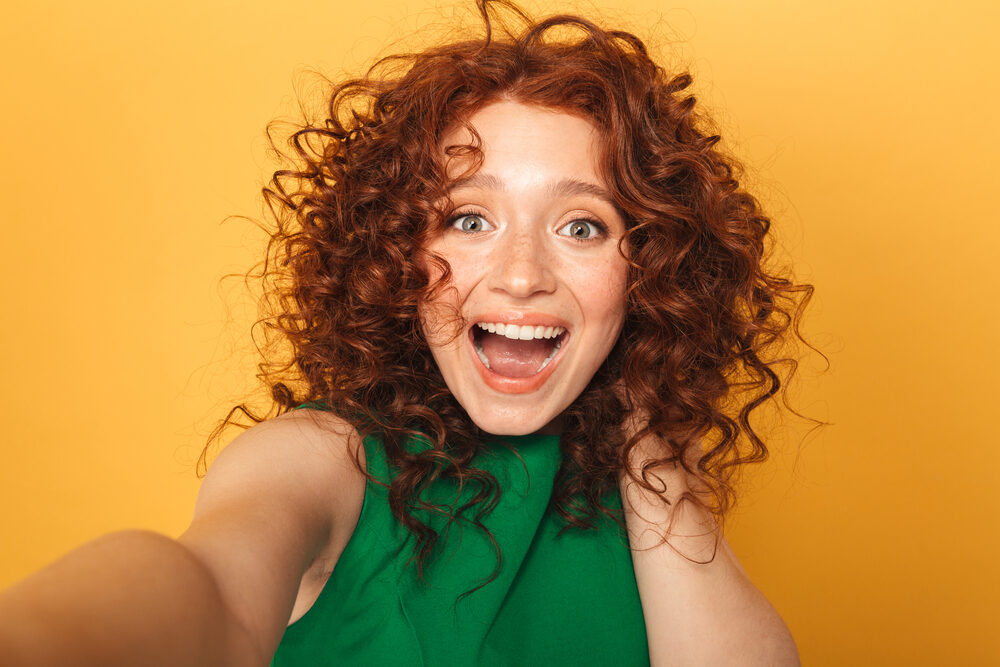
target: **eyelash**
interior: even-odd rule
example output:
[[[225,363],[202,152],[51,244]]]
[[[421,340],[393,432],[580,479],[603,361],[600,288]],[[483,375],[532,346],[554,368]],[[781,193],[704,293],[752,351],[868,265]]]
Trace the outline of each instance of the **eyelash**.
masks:
[[[579,243],[586,243],[594,241],[598,236],[607,236],[608,232],[608,228],[604,223],[597,219],[585,216],[575,218],[568,223],[577,222],[585,222],[590,224],[597,229],[598,234],[593,237],[583,239],[570,236],[570,238]],[[448,220],[448,226],[452,227],[456,221],[463,217],[470,216],[474,216],[486,219],[487,216],[479,210],[472,208],[459,210],[453,213]]]

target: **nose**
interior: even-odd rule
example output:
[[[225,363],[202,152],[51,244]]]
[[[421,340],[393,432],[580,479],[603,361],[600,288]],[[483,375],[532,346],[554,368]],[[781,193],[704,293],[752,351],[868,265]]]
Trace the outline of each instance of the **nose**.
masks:
[[[490,289],[501,291],[515,298],[527,298],[540,293],[549,293],[554,291],[556,283],[552,258],[543,241],[527,231],[512,234],[503,240],[500,245],[491,255],[491,270]]]

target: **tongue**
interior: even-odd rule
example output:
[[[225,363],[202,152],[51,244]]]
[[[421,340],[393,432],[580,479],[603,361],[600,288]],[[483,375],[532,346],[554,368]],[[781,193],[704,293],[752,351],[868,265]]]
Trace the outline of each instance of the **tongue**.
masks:
[[[539,372],[544,361],[553,350],[555,344],[553,339],[514,340],[499,335],[483,332],[480,342],[483,353],[489,361],[489,368],[497,374],[509,377],[529,377]]]

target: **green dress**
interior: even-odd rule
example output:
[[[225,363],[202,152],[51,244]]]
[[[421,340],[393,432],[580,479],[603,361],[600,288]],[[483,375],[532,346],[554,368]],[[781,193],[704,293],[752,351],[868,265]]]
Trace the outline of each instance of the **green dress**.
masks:
[[[504,436],[519,451],[524,464],[509,450],[493,441],[472,463],[496,476],[501,489],[501,499],[491,514],[482,519],[502,549],[503,566],[495,580],[454,604],[459,595],[481,584],[496,568],[496,554],[482,530],[463,521],[442,532],[447,520],[436,514],[418,514],[441,534],[444,546],[424,568],[426,587],[418,583],[415,562],[407,566],[414,541],[390,511],[385,488],[368,481],[358,525],[317,600],[303,617],[288,627],[273,658],[272,667],[321,667],[329,665],[460,667],[485,665],[622,666],[649,665],[645,626],[626,535],[615,522],[601,514],[597,530],[570,529],[556,537],[563,520],[548,505],[560,459],[559,436]],[[386,456],[378,438],[365,439],[368,472],[387,483],[390,478]],[[424,497],[452,505],[459,489],[452,480],[439,480]],[[605,506],[621,511],[621,498],[616,490]],[[406,446],[416,452],[428,443],[415,440]],[[461,494],[463,503],[474,492],[467,483]]]

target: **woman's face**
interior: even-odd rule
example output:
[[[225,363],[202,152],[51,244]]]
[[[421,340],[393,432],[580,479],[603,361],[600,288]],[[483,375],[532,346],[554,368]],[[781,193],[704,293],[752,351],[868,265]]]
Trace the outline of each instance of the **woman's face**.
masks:
[[[628,265],[617,246],[626,228],[598,170],[598,132],[593,124],[582,118],[536,106],[504,101],[487,105],[469,118],[482,140],[484,162],[474,175],[451,184],[449,225],[427,247],[445,259],[453,270],[452,280],[435,300],[420,305],[421,324],[435,359],[450,390],[475,423],[486,432],[501,435],[559,432],[558,416],[581,394],[616,342],[624,321]],[[462,127],[446,133],[441,146],[471,144],[472,136]],[[462,175],[471,163],[462,158],[449,163],[449,177]],[[454,338],[456,313],[464,320],[464,329]]]

